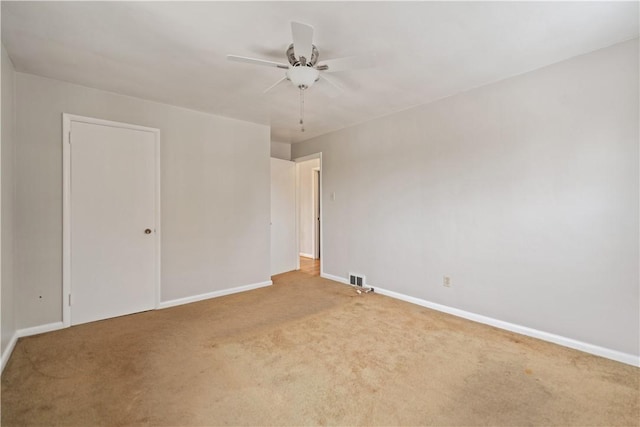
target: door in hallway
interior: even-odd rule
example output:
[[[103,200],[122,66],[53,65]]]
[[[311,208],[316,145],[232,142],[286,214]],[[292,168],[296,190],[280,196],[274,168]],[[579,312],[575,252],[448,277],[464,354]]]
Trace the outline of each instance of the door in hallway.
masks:
[[[130,128],[112,122],[94,123],[71,119],[68,124],[70,128],[69,141],[68,211],[69,273],[68,298],[70,321],[73,325],[153,309],[156,305],[158,286],[158,258],[157,245],[158,234],[157,213],[159,206],[157,171],[158,132],[144,128]]]

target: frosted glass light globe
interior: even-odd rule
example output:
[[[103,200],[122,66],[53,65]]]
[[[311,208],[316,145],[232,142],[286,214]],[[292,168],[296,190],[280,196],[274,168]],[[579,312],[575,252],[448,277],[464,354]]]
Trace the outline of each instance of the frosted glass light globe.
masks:
[[[291,67],[287,70],[286,75],[287,77],[296,87],[305,89],[311,87],[316,80],[318,79],[319,75],[319,71],[314,68],[306,66],[299,66],[295,67]]]

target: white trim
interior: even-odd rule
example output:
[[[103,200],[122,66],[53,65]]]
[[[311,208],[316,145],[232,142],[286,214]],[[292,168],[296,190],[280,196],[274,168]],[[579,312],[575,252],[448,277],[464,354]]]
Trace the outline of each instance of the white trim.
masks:
[[[222,296],[251,290],[272,285],[272,280],[267,281],[208,293],[162,302],[161,301],[156,309],[161,309],[190,303],[203,300]],[[17,330],[14,334],[4,352],[2,353],[1,360],[0,372],[3,371],[12,353],[19,338],[40,334],[66,328],[68,325],[61,321]]]
[[[256,289],[272,285],[272,280],[267,281],[208,293],[158,303],[157,309],[162,309],[208,299],[227,295]],[[62,329],[69,327],[62,322],[55,322],[51,323],[17,330],[14,334],[7,347],[2,354],[0,372],[2,372],[12,353],[19,338],[30,336]]]
[[[320,167],[312,168],[312,204],[313,218],[312,222],[313,226],[312,241],[313,254],[313,259],[319,259],[320,255],[317,249],[319,245],[319,230],[320,228],[318,223],[320,219],[319,205],[321,205],[320,183],[321,175]]]
[[[268,281],[226,289],[198,295],[158,303],[157,309],[162,309],[227,295],[256,289],[272,285],[272,280]],[[3,371],[12,353],[19,338],[30,336],[62,329],[69,327],[63,322],[56,322],[17,330],[14,334],[4,352],[2,353],[1,360],[0,372]]]
[[[14,349],[18,339],[18,337],[17,333],[14,333],[8,345],[2,354],[1,359],[0,373],[3,372],[6,365]]]
[[[71,244],[70,227],[71,223],[70,210],[71,203],[70,194],[70,165],[70,159],[71,155],[70,148],[70,142],[71,116],[63,112],[63,227],[63,244],[62,277],[63,281],[62,298],[62,310],[63,324],[67,327],[71,325],[70,316],[70,307],[68,301],[71,289],[70,277],[71,267]]]
[[[160,303],[158,308],[162,309],[209,299],[223,296],[252,290],[272,285],[272,280],[263,282],[241,286],[192,296],[161,302]]]
[[[295,239],[296,237],[295,249],[299,254],[296,258],[296,271],[301,269],[300,268],[300,207],[300,175],[299,164],[295,164]]]
[[[36,326],[17,330],[16,335],[18,338],[30,336],[58,330],[65,328],[64,322],[55,322]]]
[[[11,356],[12,353],[19,338],[36,335],[65,328],[64,322],[54,322],[48,324],[40,325],[33,327],[25,328],[17,330],[14,334],[5,350],[2,354],[0,372],[2,372]]]
[[[70,210],[71,202],[71,160],[70,141],[71,123],[76,122],[129,129],[153,133],[155,138],[155,187],[155,222],[156,245],[155,250],[155,308],[159,307],[161,296],[161,229],[160,206],[161,202],[160,175],[160,129],[118,122],[63,113],[63,208],[63,276],[62,302],[63,326],[71,326],[71,308],[69,304],[69,296],[71,292],[71,279],[70,275],[71,269],[71,214]]]
[[[307,258],[314,259],[313,255],[311,254],[301,252],[300,251],[299,256]]]
[[[634,366],[640,367],[640,357],[588,343],[583,342],[566,337],[534,329],[470,312],[402,294],[392,291],[377,287],[374,287],[376,293],[415,304],[466,319],[523,335],[539,339],[613,360]]]
[[[374,286],[375,293],[421,306],[476,322],[488,325],[563,346],[630,365],[640,367],[640,356],[622,352],[539,330],[504,321],[455,308],[432,302]],[[321,277],[341,283],[349,284],[347,279],[328,274],[322,273]]]
[[[321,273],[321,277],[341,283],[345,284],[349,284],[349,281],[345,278],[343,278],[329,274],[325,273]]]
[[[308,155],[301,157],[296,158],[291,161],[293,161],[297,163],[304,162],[310,160],[321,158],[321,152],[317,152],[319,153],[316,153]]]
[[[155,308],[158,308],[161,300],[161,294],[162,290],[161,283],[161,241],[162,237],[161,226],[161,147],[160,138],[161,134],[159,129],[154,129],[155,143],[155,160],[156,164],[155,171],[155,232],[156,237],[155,254],[155,264],[156,268],[155,275],[156,290],[155,295]]]
[[[319,240],[320,238],[320,268],[321,274],[324,270],[324,254],[323,254],[325,246],[323,237],[324,233],[325,225],[323,211],[324,207],[323,196],[324,187],[323,184],[324,176],[323,161],[323,157],[322,152],[319,152],[319,163],[320,177],[319,188],[320,196],[319,194],[320,204],[320,223],[321,223]]]
[[[291,160],[297,163],[319,158],[320,182],[320,197],[321,201],[320,206],[320,220],[321,224],[320,233],[320,267],[321,277],[323,277],[324,265],[324,250],[325,246],[324,239],[324,232],[325,228],[324,223],[323,209],[324,211],[323,194],[324,188],[323,183],[325,175],[323,171],[323,159],[322,152],[319,152],[293,159]],[[297,211],[296,218],[296,231],[298,250],[300,249],[299,240],[300,242],[299,233],[299,189],[298,185],[299,181],[299,171],[296,167],[296,207]],[[297,268],[300,269],[299,258]]]

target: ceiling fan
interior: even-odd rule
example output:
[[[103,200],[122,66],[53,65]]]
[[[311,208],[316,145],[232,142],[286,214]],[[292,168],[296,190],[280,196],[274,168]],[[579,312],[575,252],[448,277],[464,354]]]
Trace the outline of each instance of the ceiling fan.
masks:
[[[228,60],[278,68],[287,70],[284,76],[271,86],[266,89],[264,93],[268,92],[283,82],[287,80],[300,90],[300,119],[301,131],[304,132],[304,91],[312,87],[315,82],[322,79],[339,91],[343,91],[339,85],[325,76],[323,72],[336,72],[373,66],[373,57],[367,56],[358,56],[326,60],[319,63],[319,51],[313,43],[314,28],[310,25],[296,22],[291,22],[293,44],[291,43],[285,53],[288,63],[276,62],[267,60],[234,55],[227,55]]]

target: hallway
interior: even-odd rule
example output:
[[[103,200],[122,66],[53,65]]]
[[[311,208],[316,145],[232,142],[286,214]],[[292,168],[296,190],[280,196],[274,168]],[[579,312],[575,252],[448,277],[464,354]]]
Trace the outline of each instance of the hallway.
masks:
[[[320,276],[320,259],[314,259],[300,256],[300,271],[304,273],[308,274],[312,276]]]

